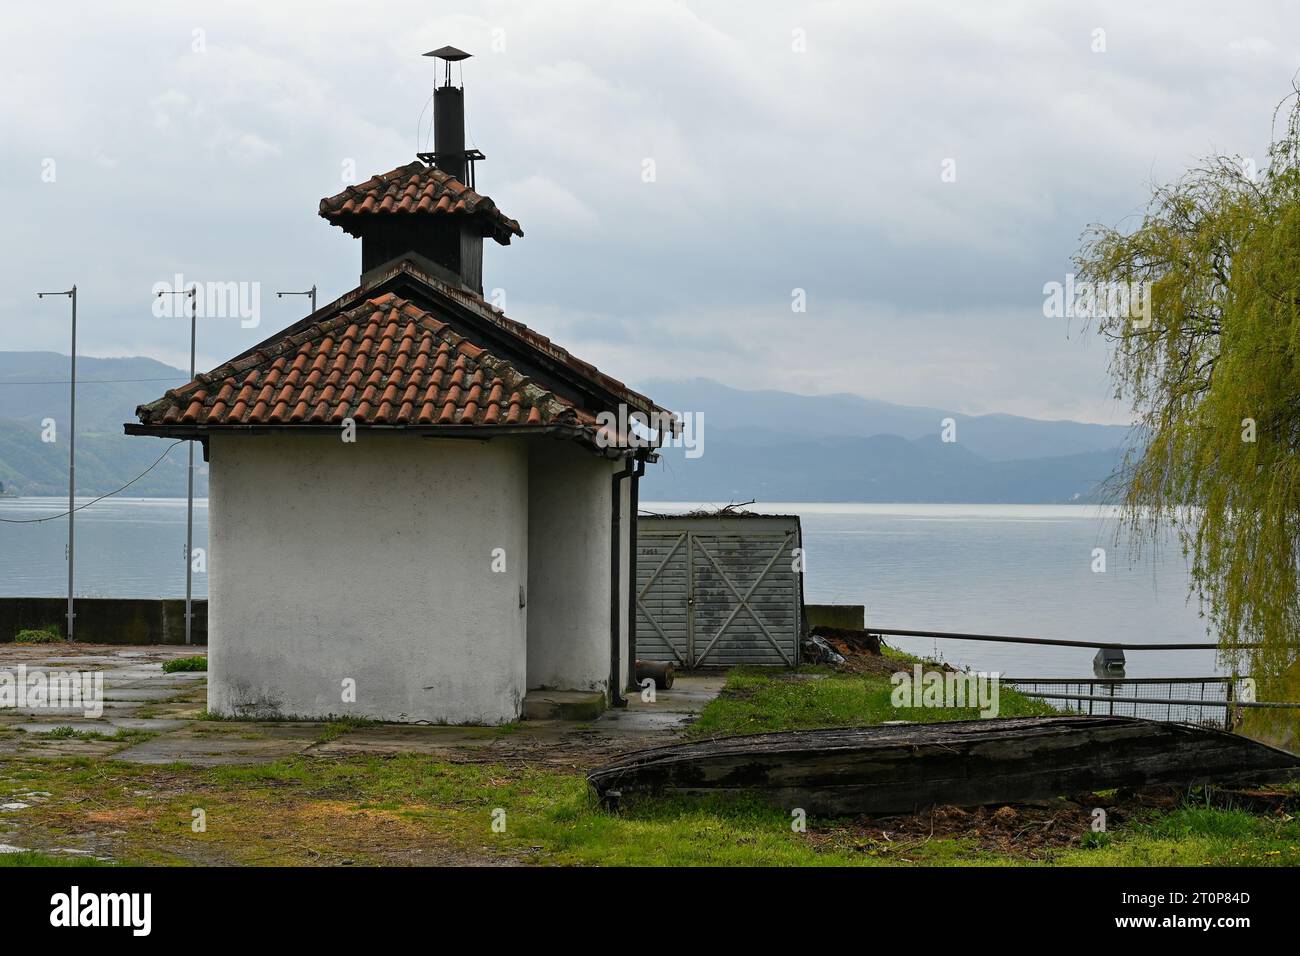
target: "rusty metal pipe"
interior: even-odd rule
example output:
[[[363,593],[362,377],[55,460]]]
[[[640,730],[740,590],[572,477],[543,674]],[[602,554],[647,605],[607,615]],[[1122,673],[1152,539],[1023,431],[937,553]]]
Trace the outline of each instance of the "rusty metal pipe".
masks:
[[[673,685],[675,671],[673,663],[665,661],[651,661],[635,660],[635,679],[638,686],[647,678],[653,680],[656,688],[660,690],[670,689]]]

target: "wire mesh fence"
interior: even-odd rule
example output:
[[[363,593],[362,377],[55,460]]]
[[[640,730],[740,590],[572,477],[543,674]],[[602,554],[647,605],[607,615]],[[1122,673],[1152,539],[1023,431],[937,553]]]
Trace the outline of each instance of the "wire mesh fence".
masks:
[[[1040,698],[1060,710],[1089,715],[1130,716],[1153,720],[1184,723],[1220,729],[1231,729],[1239,704],[1249,698],[1244,692],[1246,679],[1229,677],[1145,678],[1003,678],[1001,682],[1028,696]]]

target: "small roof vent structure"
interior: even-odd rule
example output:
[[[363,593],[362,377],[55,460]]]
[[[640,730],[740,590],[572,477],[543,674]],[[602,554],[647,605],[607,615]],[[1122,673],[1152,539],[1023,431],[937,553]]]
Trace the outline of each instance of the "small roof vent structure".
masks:
[[[434,151],[417,153],[418,159],[321,200],[320,215],[362,241],[362,281],[381,267],[413,254],[444,278],[452,279],[477,294],[482,294],[483,238],[490,238],[503,245],[524,234],[518,223],[501,212],[489,198],[475,191],[475,163],[486,158],[478,149],[465,149],[464,88],[452,84],[451,65],[472,55],[449,45],[423,55],[441,59],[445,65],[442,85],[434,89]]]

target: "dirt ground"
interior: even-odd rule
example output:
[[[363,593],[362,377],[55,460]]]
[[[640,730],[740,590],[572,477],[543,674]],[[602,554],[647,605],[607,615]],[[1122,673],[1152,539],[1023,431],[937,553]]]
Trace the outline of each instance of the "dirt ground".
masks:
[[[938,806],[916,814],[864,818],[826,830],[821,839],[841,846],[853,845],[865,852],[894,855],[906,861],[908,852],[936,839],[960,838],[985,851],[1041,860],[1057,850],[1080,846],[1091,825],[1094,807],[1106,810],[1108,828],[1124,824],[1145,809],[1173,807],[1179,796],[1170,790],[1141,794],[1127,794],[1121,797],[1100,798],[1095,795],[1043,805],[1015,805],[969,808]]]
[[[724,674],[686,675],[652,704],[635,698],[626,710],[612,711],[593,723],[538,721],[498,728],[336,723],[219,721],[203,719],[207,685],[203,673],[162,673],[163,661],[192,654],[193,648],[0,645],[0,671],[36,667],[105,671],[104,713],[98,718],[37,708],[0,710],[0,853],[21,849],[144,863],[214,865],[511,865],[545,861],[541,844],[493,841],[486,828],[485,809],[498,805],[568,806],[583,789],[585,772],[621,753],[681,739],[690,721],[723,689]],[[1026,861],[1047,860],[1088,840],[1094,808],[1105,809],[1110,830],[1175,805],[1182,795],[1171,792],[1078,797],[1042,805],[966,809],[939,806],[917,814],[811,822],[806,837],[813,846],[901,863],[941,861],[940,844],[959,842],[974,850]],[[1229,805],[1288,820],[1300,811],[1296,794],[1244,790],[1219,794]],[[892,668],[896,663],[845,644],[851,668]],[[211,826],[204,837],[190,833],[193,809],[206,808]]]

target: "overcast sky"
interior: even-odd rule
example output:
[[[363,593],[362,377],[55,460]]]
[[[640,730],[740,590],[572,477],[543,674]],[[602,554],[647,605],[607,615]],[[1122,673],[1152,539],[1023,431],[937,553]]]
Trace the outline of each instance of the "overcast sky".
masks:
[[[974,413],[994,411],[1098,421],[1127,420],[1108,395],[1104,345],[1062,319],[1043,318],[1043,283],[1064,280],[1080,232],[1089,222],[1121,223],[1140,210],[1153,180],[1168,180],[1211,151],[1263,158],[1274,110],[1300,64],[1300,7],[1279,3],[998,2],[898,3],[442,2],[12,4],[4,13],[6,83],[0,84],[0,321],[2,348],[68,350],[66,310],[35,291],[80,286],[79,352],[90,355],[149,355],[181,366],[188,362],[188,322],[153,316],[151,288],[170,279],[261,283],[260,328],[227,317],[199,322],[198,366],[208,369],[306,313],[304,299],[275,300],[274,291],[319,285],[322,304],[354,288],[360,269],[360,244],[317,216],[318,199],[339,192],[352,162],[359,181],[411,160],[436,69],[421,53],[449,43],[476,54],[463,68],[471,144],[487,153],[477,182],[527,233],[505,249],[489,243],[483,283],[505,290],[507,312],[626,382],[704,375],[738,387],[855,394]],[[792,290],[806,290],[807,312],[792,312]]]

